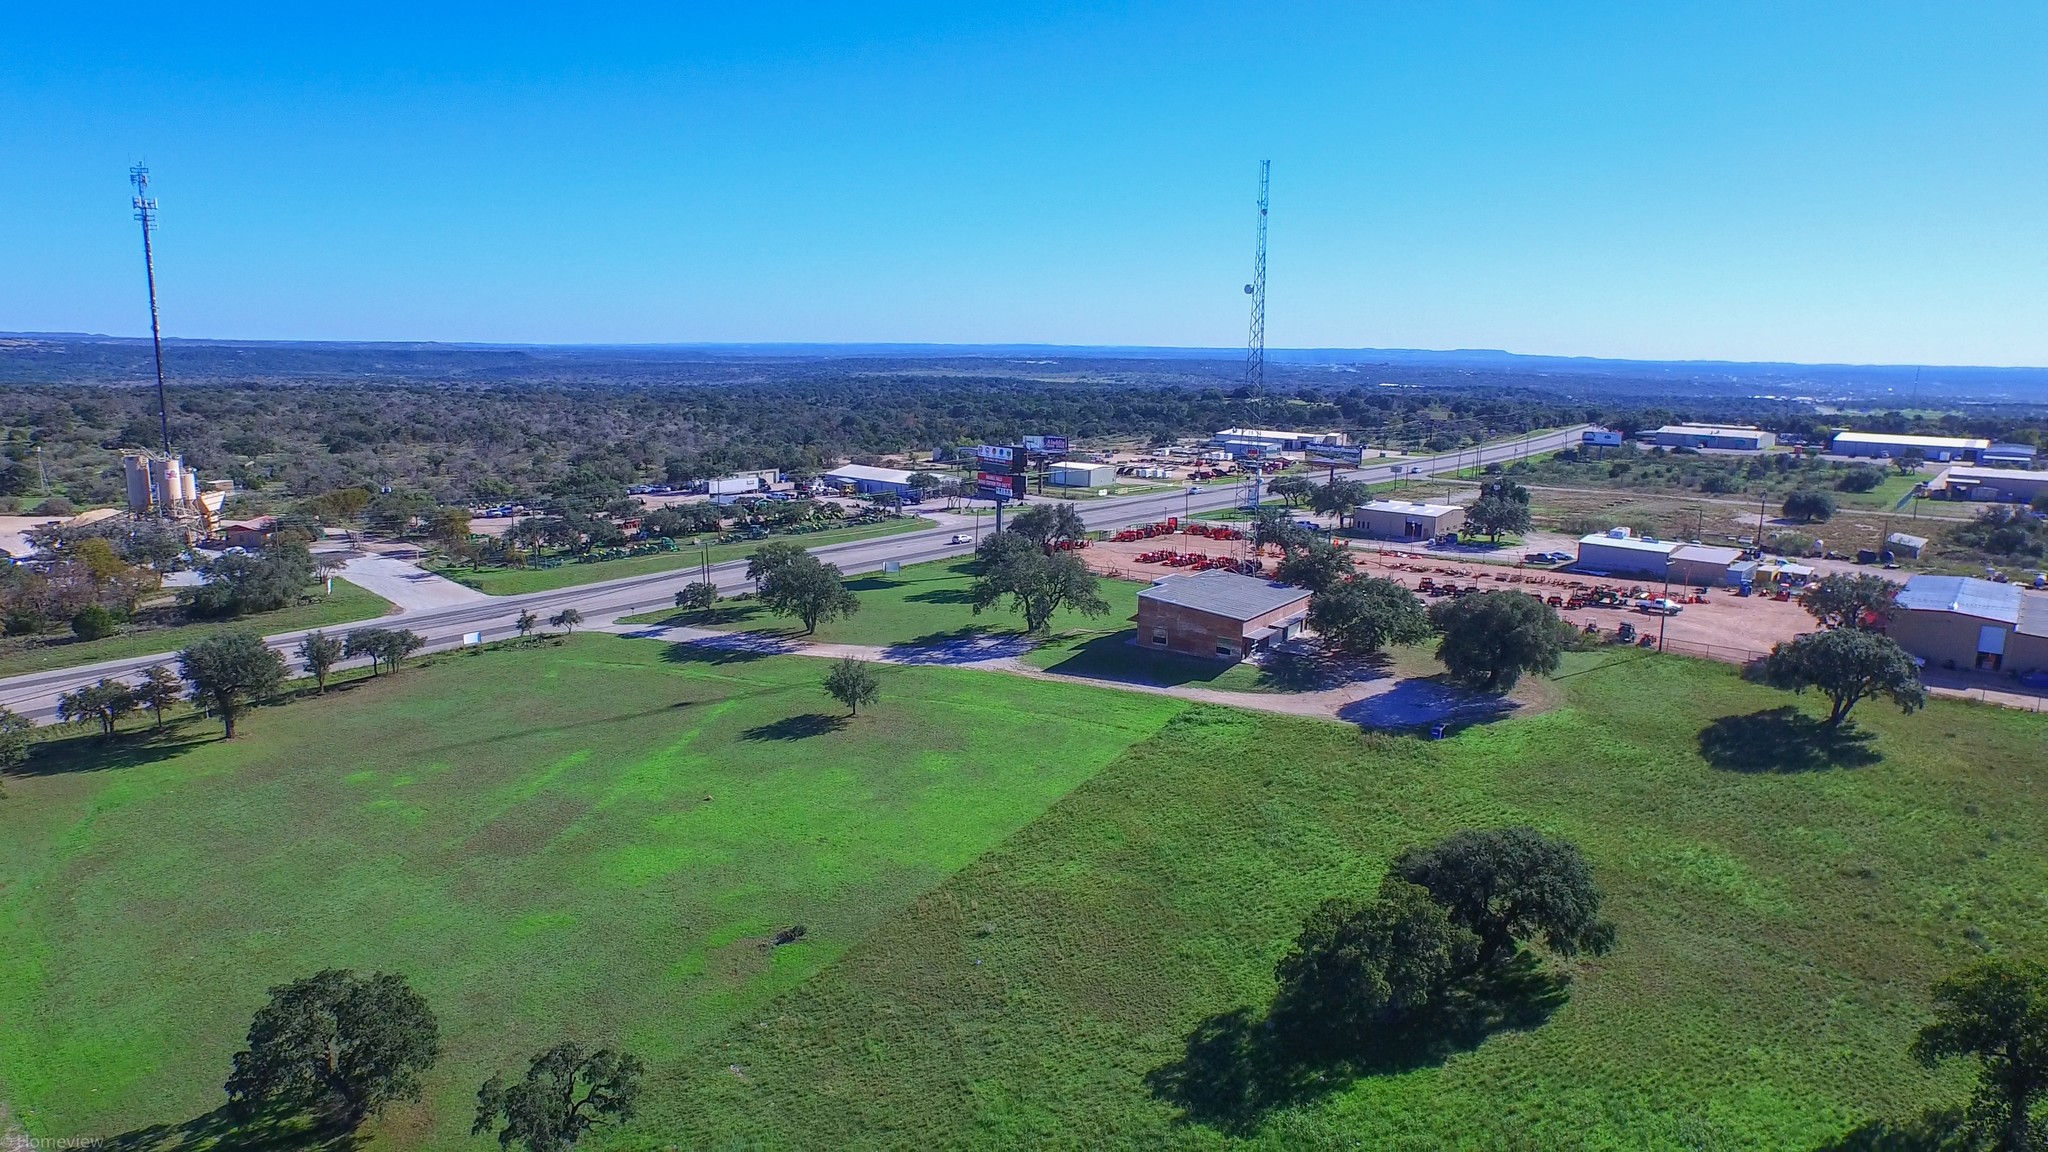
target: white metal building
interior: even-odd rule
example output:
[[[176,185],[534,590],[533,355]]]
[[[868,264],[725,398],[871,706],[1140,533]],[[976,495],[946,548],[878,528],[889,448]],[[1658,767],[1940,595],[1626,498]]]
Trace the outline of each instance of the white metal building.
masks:
[[[1113,464],[1076,461],[1058,461],[1048,465],[1047,480],[1050,484],[1067,487],[1102,488],[1114,485],[1117,470]]]
[[[1831,453],[1841,456],[1892,458],[1904,456],[1910,451],[1918,451],[1925,460],[1941,462],[1957,460],[1975,461],[1979,453],[1991,448],[1991,441],[1983,438],[1942,437],[1854,431],[1837,433],[1831,443]]]
[[[1629,528],[1617,527],[1606,532],[1586,535],[1579,541],[1579,557],[1574,567],[1587,574],[1645,576],[1661,580],[1669,574],[1671,554],[1680,546],[1676,543],[1635,536]]]
[[[1668,448],[1711,449],[1754,452],[1767,450],[1775,445],[1776,439],[1773,433],[1751,426],[1730,426],[1682,423],[1663,426],[1648,434],[1651,443]]]
[[[826,484],[841,487],[850,487],[862,494],[887,493],[906,496],[911,492],[909,480],[913,473],[904,470],[848,464],[826,471],[821,478]]]

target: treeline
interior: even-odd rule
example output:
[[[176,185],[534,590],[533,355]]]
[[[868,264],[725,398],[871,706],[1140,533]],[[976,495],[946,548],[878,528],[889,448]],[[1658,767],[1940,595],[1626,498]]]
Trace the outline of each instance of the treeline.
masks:
[[[463,383],[329,384],[283,388],[269,383],[178,385],[172,389],[172,439],[203,477],[232,479],[244,491],[277,504],[346,487],[414,489],[443,504],[543,497],[595,476],[615,483],[682,482],[746,467],[814,472],[844,460],[1045,434],[1162,442],[1250,422],[1288,427],[1379,429],[1387,437],[1440,448],[1599,414],[1534,392],[1416,390],[1310,384],[1272,389],[1254,405],[1239,387],[1177,384],[1153,387],[1130,379],[1070,382],[920,373],[674,386],[565,384],[507,387]],[[122,499],[118,451],[159,443],[153,387],[50,384],[0,390],[0,497],[26,510],[51,495],[83,507]]]

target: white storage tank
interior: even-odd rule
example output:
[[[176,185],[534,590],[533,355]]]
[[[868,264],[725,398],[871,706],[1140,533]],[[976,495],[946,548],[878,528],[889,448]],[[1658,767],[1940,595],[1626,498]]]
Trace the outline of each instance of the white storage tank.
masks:
[[[196,503],[198,498],[198,487],[195,473],[188,470],[182,473],[182,500],[186,503]]]

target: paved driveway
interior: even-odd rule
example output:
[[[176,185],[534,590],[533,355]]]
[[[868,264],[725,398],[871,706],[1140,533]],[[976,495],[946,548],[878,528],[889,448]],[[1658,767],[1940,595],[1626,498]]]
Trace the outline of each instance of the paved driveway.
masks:
[[[372,554],[357,554],[350,558],[341,573],[346,579],[392,602],[402,611],[430,611],[472,604],[491,599],[486,594],[433,573],[427,572],[409,562]]]

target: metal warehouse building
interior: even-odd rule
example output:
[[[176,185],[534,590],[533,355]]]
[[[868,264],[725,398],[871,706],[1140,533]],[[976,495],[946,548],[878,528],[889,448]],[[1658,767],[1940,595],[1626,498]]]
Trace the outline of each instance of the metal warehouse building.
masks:
[[[913,473],[902,470],[860,465],[844,465],[823,473],[822,479],[829,485],[852,488],[857,492],[865,494],[887,493],[908,497],[912,491],[909,480]]]
[[[1937,493],[1948,499],[1967,499],[2029,503],[2048,490],[2048,471],[2034,471],[1964,466],[1956,466],[1945,470],[1928,485],[1930,493]]]
[[[1048,482],[1057,486],[1099,488],[1111,486],[1115,483],[1116,470],[1113,464],[1072,461],[1061,461],[1048,465]]]
[[[1138,593],[1138,643],[1143,647],[1186,655],[1238,660],[1298,632],[1305,617],[1311,594],[1305,589],[1218,570],[1168,577]]]
[[[1466,511],[1464,506],[1380,500],[1356,506],[1352,518],[1354,528],[1375,537],[1403,540],[1425,540],[1458,530],[1465,523]]]
[[[1687,544],[1675,547],[1669,555],[1668,574],[1671,580],[1698,587],[1714,587],[1741,582],[1731,578],[1730,569],[1742,559],[1743,553],[1738,548],[1693,544]]]
[[[1604,533],[1592,534],[1582,537],[1579,543],[1579,557],[1575,567],[1581,571],[1591,574],[1645,576],[1661,580],[1669,575],[1671,555],[1680,546],[1676,543],[1635,536],[1628,528],[1616,528]]]
[[[1334,431],[1294,431],[1234,427],[1221,430],[1213,435],[1210,442],[1212,446],[1238,455],[1248,449],[1257,449],[1265,452],[1302,451],[1312,444],[1339,446],[1349,445],[1349,438],[1345,433]]]
[[[1668,448],[1679,447],[1736,451],[1764,451],[1776,444],[1775,434],[1750,426],[1725,426],[1682,423],[1662,426],[1647,436],[1653,444]]]
[[[1975,461],[1980,453],[1992,448],[1989,439],[1922,436],[1868,432],[1842,432],[1834,436],[1831,447],[1832,454],[1844,456],[1895,458],[1917,450],[1925,460],[1943,462],[1957,460]]]
[[[1937,667],[2025,673],[2048,670],[2048,594],[1970,577],[1921,575],[1910,578],[1896,597],[1886,632],[1909,652]]]

